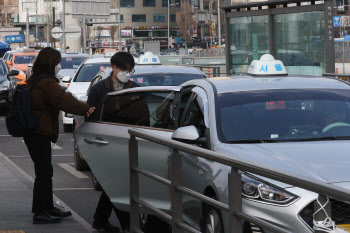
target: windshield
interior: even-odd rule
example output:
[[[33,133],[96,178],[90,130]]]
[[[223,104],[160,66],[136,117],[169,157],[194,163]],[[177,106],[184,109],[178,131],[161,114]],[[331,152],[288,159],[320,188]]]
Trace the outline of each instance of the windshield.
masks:
[[[75,77],[74,82],[91,82],[92,80],[99,71],[109,68],[111,68],[111,67],[110,63],[105,63],[103,64],[84,64],[78,72],[77,76]]]
[[[0,75],[4,75],[6,73],[5,68],[2,62],[0,62]]]
[[[75,69],[79,68],[80,64],[84,61],[85,57],[62,57],[62,59],[60,63],[61,65],[61,69]]]
[[[350,90],[314,89],[296,89],[294,90],[278,90],[248,91],[218,94],[218,129],[220,141],[228,143],[238,141],[257,141],[261,140],[272,141],[293,141],[331,137],[343,137],[350,136]]]
[[[20,56],[16,56],[15,59],[14,63],[17,64],[27,64],[31,63],[32,59],[36,56],[34,55],[24,55]]]
[[[162,73],[158,74],[134,74],[130,79],[130,80],[135,82],[141,86],[178,86],[182,84],[187,81],[195,79],[199,79],[206,78],[202,75],[198,74],[189,74],[165,73]]]

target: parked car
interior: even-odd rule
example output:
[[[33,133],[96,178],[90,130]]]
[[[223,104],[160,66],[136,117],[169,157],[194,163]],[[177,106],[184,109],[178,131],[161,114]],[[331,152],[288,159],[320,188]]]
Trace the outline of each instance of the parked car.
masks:
[[[123,211],[129,211],[129,186],[128,129],[137,128],[149,133],[184,142],[231,156],[349,189],[350,185],[348,150],[350,146],[350,84],[343,81],[330,78],[286,75],[286,70],[281,62],[267,59],[265,54],[260,63],[254,62],[250,69],[251,74],[246,76],[192,80],[178,87],[142,87],[113,92],[99,104],[92,119],[77,118],[74,138],[80,154],[84,156],[90,168],[115,206]],[[291,232],[313,232],[312,226],[314,202],[318,194],[253,174],[242,171],[242,192],[243,212],[256,217]],[[229,167],[181,152],[182,162],[182,185],[202,194],[228,204],[228,179]],[[228,232],[228,213],[184,195],[183,201],[184,221],[202,232],[212,232],[219,233]],[[167,147],[141,139],[138,145],[140,167],[169,180],[169,154],[172,150]],[[140,193],[142,200],[166,212],[171,211],[169,190],[167,186],[140,175]],[[350,222],[350,204],[331,199],[331,216],[336,225],[346,228]],[[150,114],[137,115],[138,109],[133,106],[144,100]],[[243,222],[245,232],[266,232],[248,222]],[[123,100],[132,98],[134,102],[123,105]]]
[[[0,113],[6,113],[9,108],[9,106],[11,102],[15,91],[17,86],[14,76],[18,75],[19,72],[14,70],[10,72],[3,59],[0,59]]]
[[[4,54],[3,58],[4,62],[5,62],[12,59],[12,56],[11,55],[15,54],[13,53],[17,53],[20,51],[14,50],[10,50],[12,51],[8,51]]]

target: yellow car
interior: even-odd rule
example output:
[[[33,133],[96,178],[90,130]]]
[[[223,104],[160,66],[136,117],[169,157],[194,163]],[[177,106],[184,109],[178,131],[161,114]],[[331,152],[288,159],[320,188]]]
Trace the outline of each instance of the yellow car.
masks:
[[[7,61],[6,62],[10,70],[17,70],[19,71],[19,75],[15,76],[17,83],[17,85],[25,85],[26,83],[26,72],[28,68],[28,64],[30,64],[33,59],[34,58],[35,58],[38,53],[33,50],[23,50],[25,51],[13,54],[13,56],[11,60]]]

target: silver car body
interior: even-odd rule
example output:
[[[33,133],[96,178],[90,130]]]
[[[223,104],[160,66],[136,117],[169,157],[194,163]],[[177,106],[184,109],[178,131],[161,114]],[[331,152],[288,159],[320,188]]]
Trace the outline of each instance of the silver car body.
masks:
[[[293,89],[330,89],[350,90],[350,86],[338,80],[320,77],[267,77],[255,78],[251,76],[240,76],[232,78],[217,78],[206,80],[193,80],[182,85],[182,91],[189,87],[196,87],[191,90],[198,95],[197,101],[203,112],[205,124],[209,131],[210,139],[209,149],[217,152],[237,157],[274,168],[294,173],[317,180],[333,184],[350,190],[350,180],[348,150],[350,144],[349,140],[337,141],[291,142],[271,143],[233,144],[222,143],[218,137],[216,107],[216,96],[222,93],[254,90]],[[147,132],[170,138],[175,130],[110,123],[101,121],[85,122],[80,119],[75,132],[75,136],[80,152],[86,159],[92,171],[97,178],[115,206],[125,211],[129,211],[128,132],[128,128],[141,128]],[[304,221],[300,216],[301,211],[313,202],[317,196],[315,193],[302,189],[261,177],[262,181],[271,183],[298,196],[292,202],[284,205],[270,203],[243,198],[243,212],[267,221],[292,232],[312,232],[311,228]],[[229,168],[220,164],[196,157],[182,152],[183,158],[183,185],[203,194],[209,191],[214,192],[216,199],[228,204],[228,190],[227,181]],[[143,140],[139,140],[139,166],[165,178],[169,178],[168,169],[168,162],[169,148]],[[142,199],[160,209],[170,212],[170,201],[169,190],[164,186],[140,175],[140,195]],[[183,196],[184,220],[199,229],[202,212],[202,203],[187,196]],[[133,92],[170,91],[180,94],[180,88],[168,87],[144,87],[132,89]],[[228,215],[222,211],[225,232],[228,232]],[[109,95],[123,95],[126,91],[119,91]],[[90,139],[95,139],[103,142],[97,143],[91,143]]]

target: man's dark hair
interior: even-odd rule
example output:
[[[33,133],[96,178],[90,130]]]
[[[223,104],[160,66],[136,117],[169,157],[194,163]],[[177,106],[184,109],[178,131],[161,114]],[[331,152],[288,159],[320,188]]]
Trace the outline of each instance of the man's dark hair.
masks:
[[[40,51],[33,65],[31,78],[32,77],[36,77],[44,74],[52,76],[55,76],[55,66],[59,64],[61,60],[61,53],[57,50],[50,47],[46,47]]]
[[[118,52],[112,56],[110,60],[112,66],[113,65],[114,65],[119,68],[123,70],[131,70],[135,67],[135,63],[134,59],[132,55],[126,52]]]

